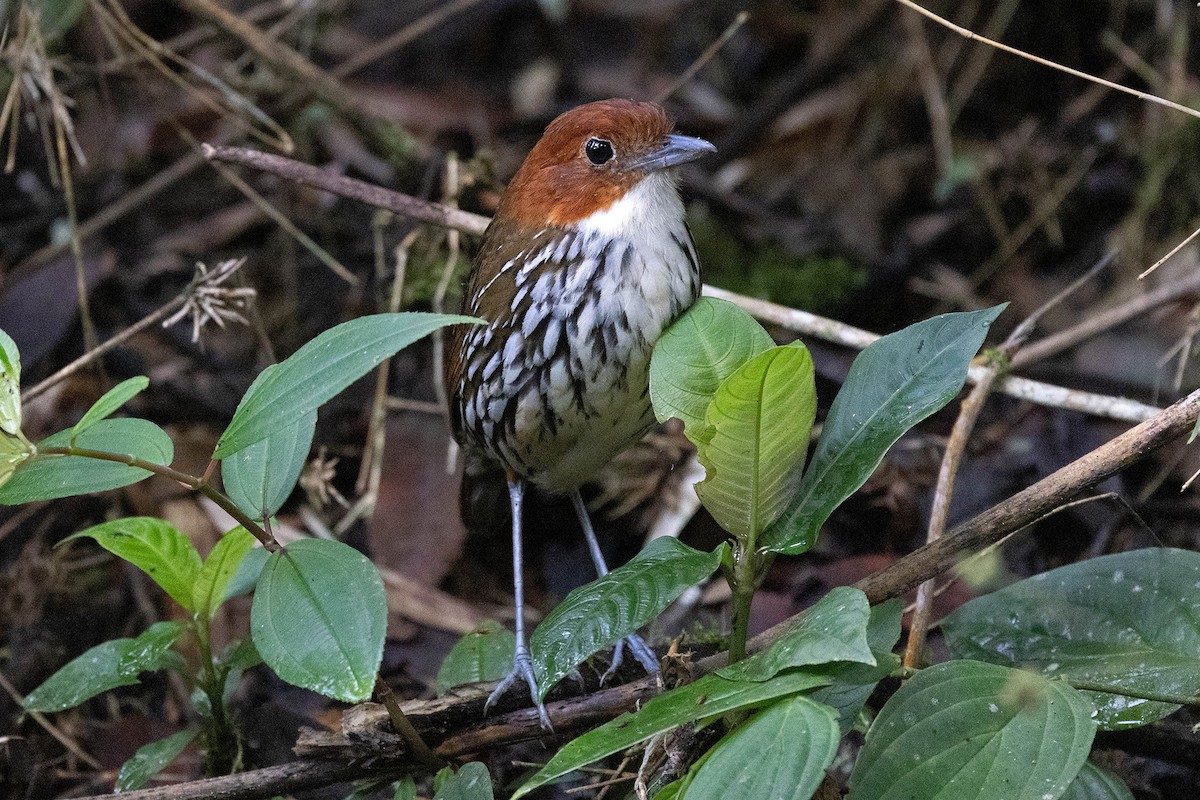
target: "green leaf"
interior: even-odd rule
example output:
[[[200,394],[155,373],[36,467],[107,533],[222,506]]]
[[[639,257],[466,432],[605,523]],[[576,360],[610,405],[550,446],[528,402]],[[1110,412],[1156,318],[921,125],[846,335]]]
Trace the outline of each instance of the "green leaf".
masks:
[[[711,553],[694,550],[669,536],[651,541],[633,560],[591,583],[573,590],[540,624],[531,638],[530,648],[535,667],[539,672],[539,698],[543,697],[550,688],[591,655],[629,635],[654,618],[684,590],[708,577],[717,569],[728,546],[724,543]]]
[[[683,724],[712,719],[733,711],[758,707],[777,699],[829,684],[832,678],[823,671],[800,669],[786,672],[769,681],[755,682],[729,680],[713,674],[650,699],[636,712],[624,714],[568,743],[540,770],[513,794],[514,800],[568,773]]]
[[[699,458],[707,477],[694,487],[705,507],[723,528],[742,541],[759,533],[777,518],[791,500],[800,481],[816,407],[813,365],[807,349],[799,343],[773,348],[751,359],[722,382],[707,409],[704,428],[695,435]]]
[[[466,316],[405,312],[367,316],[343,323],[320,334],[275,368],[270,375],[256,382],[243,399],[230,424],[220,439],[213,458],[222,460],[304,417],[401,349],[439,328],[458,323],[471,323],[480,321]]]
[[[185,630],[185,625],[177,622],[158,622],[137,637],[111,640],[91,648],[61,668],[25,698],[24,707],[29,711],[52,712],[73,707],[109,689],[138,683],[140,673],[164,668],[172,663],[170,647]]]
[[[290,495],[305,464],[313,440],[317,415],[315,410],[299,417],[295,423],[278,429],[267,437],[222,460],[222,479],[226,493],[243,512],[257,520],[275,514]],[[255,394],[259,385],[270,378],[282,365],[272,365],[265,369],[252,385],[240,404],[245,405]]]
[[[454,687],[473,683],[498,681],[507,675],[513,664],[513,653],[516,642],[515,635],[498,622],[490,619],[481,622],[475,629],[462,637],[454,646],[442,663],[436,679],[436,692],[439,697]]]
[[[839,715],[839,724],[844,734],[853,728],[861,711],[879,681],[886,677],[899,675],[902,660],[892,652],[900,637],[903,603],[894,598],[871,608],[867,632],[867,642],[877,662],[875,666],[853,663],[847,664],[834,672],[834,680],[829,686],[820,688],[811,693],[812,699],[835,709]]]
[[[147,744],[139,748],[132,757],[125,762],[120,769],[115,785],[115,792],[131,791],[142,787],[153,776],[170,764],[195,738],[198,733],[198,729],[185,729],[165,738]]]
[[[650,395],[659,422],[675,416],[684,422],[686,434],[692,439],[704,427],[705,413],[712,398],[723,381],[753,357],[773,347],[772,338],[749,314],[730,302],[702,296],[693,306],[663,333],[654,347],[649,373]]]
[[[841,735],[834,710],[801,695],[772,705],[738,727],[719,742],[691,781],[682,800],[723,800],[730,797],[779,800],[809,800],[825,776],[825,770],[833,761]]]
[[[12,436],[5,432],[0,432],[0,487],[7,483],[15,473],[18,466],[29,458],[33,453],[33,449],[23,435]]]
[[[1096,728],[1091,721],[1092,706],[1082,695],[1061,681],[1050,681],[1032,673],[971,661],[951,661],[925,669],[912,678],[887,702],[869,730],[850,780],[851,799],[914,797],[924,800],[959,800],[965,797],[993,800],[1055,800],[1065,791],[1086,760]]]
[[[100,524],[74,534],[63,541],[84,537],[92,539],[105,549],[141,569],[182,606],[190,611],[198,610],[193,597],[193,586],[201,570],[201,558],[187,536],[164,520],[150,517],[132,517]]]
[[[15,437],[20,436],[21,420],[20,381],[21,369],[19,349],[9,335],[0,329],[0,431]]]
[[[199,570],[192,584],[192,609],[204,618],[211,619],[224,601],[231,596],[230,589],[235,587],[235,581],[248,554],[254,550],[258,540],[243,527],[239,526],[228,532],[216,544]],[[260,549],[262,553],[259,566],[266,560],[266,551]]]
[[[393,800],[416,800],[416,788],[414,779],[409,775],[396,782]]]
[[[152,472],[125,464],[77,456],[39,455],[21,464],[9,482],[0,487],[0,504],[13,505],[104,491],[132,484],[149,477]],[[102,420],[76,438],[76,447],[136,457],[158,465],[169,465],[173,457],[173,444],[165,432],[156,425],[146,420],[130,418]],[[49,447],[69,447],[72,430],[68,429],[52,435],[37,445],[39,451]]]
[[[144,376],[136,376],[123,381],[108,391],[99,399],[92,406],[74,426],[71,436],[72,442],[81,433],[92,427],[95,423],[106,418],[116,411],[130,399],[145,389],[149,383],[149,379]]]
[[[871,611],[865,594],[860,590],[844,586],[835,588],[810,608],[792,629],[765,651],[749,659],[723,668],[717,672],[725,678],[758,681],[767,680],[787,668],[836,662],[854,662],[875,666],[877,662],[867,642],[867,630]]]
[[[457,772],[442,783],[434,796],[434,800],[493,800],[493,791],[490,776],[487,768],[482,762],[469,762],[461,767]]]
[[[1027,579],[963,605],[941,623],[951,652],[963,657],[1032,669],[1076,683],[1110,685],[1133,694],[1196,696],[1200,688],[1200,553],[1176,549],[1150,548],[1080,562]],[[1174,711],[1178,706],[1115,694],[1087,693],[1098,709],[1096,720],[1101,728],[1118,729],[1152,722]]]
[[[811,462],[790,507],[764,534],[760,544],[768,551],[793,554],[807,552],[830,513],[865,482],[897,439],[912,427],[946,405],[960,391],[966,379],[970,362],[982,343],[992,322],[1005,309],[1003,305],[980,311],[944,314],[908,327],[871,343],[855,360],[842,387],[831,406]]]
[[[1116,775],[1089,762],[1085,762],[1083,767],[1062,796],[1061,800],[1134,800],[1134,796],[1122,780]]]
[[[366,557],[347,545],[333,540],[303,539],[269,556],[258,582],[252,606],[251,625],[253,640],[264,661],[285,681],[339,700],[358,703],[371,697],[383,649],[387,618],[385,589],[376,569]]]

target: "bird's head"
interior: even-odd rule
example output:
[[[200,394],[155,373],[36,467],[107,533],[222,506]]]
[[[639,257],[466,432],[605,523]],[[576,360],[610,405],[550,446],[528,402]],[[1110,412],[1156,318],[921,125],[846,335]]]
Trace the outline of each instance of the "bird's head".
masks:
[[[672,133],[673,125],[661,107],[652,103],[617,99],[589,103],[566,112],[552,121],[507,188],[496,215],[522,228],[567,227],[608,209],[650,177],[662,175],[663,171],[715,151],[715,147],[705,140]]]

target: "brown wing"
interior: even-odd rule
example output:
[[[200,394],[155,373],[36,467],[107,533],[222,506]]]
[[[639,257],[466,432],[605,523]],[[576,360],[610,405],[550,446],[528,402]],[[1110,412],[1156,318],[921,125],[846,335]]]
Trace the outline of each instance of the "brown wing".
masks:
[[[515,292],[514,270],[501,271],[505,264],[519,253],[522,237],[516,235],[510,224],[494,220],[486,229],[467,281],[463,298],[462,313],[491,321],[510,313]],[[467,360],[462,349],[471,325],[457,325],[452,327],[447,349],[444,374],[446,393],[449,400],[449,419],[452,435],[460,445],[465,444],[462,432],[463,375]]]

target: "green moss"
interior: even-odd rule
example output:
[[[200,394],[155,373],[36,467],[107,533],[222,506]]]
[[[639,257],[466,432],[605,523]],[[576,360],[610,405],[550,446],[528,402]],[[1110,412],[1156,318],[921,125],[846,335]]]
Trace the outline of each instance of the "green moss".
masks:
[[[753,250],[723,230],[716,221],[710,218],[689,220],[706,282],[727,290],[818,313],[838,306],[866,284],[867,271],[843,256],[819,257],[798,257],[791,254],[778,242],[769,242]]]

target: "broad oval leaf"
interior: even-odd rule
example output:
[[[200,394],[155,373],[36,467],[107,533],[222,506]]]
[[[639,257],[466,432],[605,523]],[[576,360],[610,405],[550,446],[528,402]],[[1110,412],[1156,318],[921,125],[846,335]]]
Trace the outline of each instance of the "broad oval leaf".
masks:
[[[25,698],[24,707],[29,711],[52,712],[73,707],[109,689],[137,683],[140,672],[157,670],[170,665],[170,647],[186,628],[179,622],[158,622],[137,637],[111,640],[91,648],[59,669]]]
[[[490,775],[486,766],[480,762],[468,762],[440,785],[435,794],[434,800],[493,800],[494,796]]]
[[[454,687],[474,683],[498,681],[505,677],[512,667],[516,636],[499,622],[490,619],[483,621],[472,631],[464,635],[454,646],[445,658],[439,670],[436,681],[436,692],[439,697]]]
[[[6,332],[0,329],[0,431],[14,437],[19,436],[21,424],[20,380],[21,368],[19,351],[15,342]]]
[[[402,348],[438,329],[452,324],[479,322],[475,318],[457,315],[402,312],[367,316],[343,323],[320,334],[274,368],[269,376],[255,382],[243,399],[219,442],[213,457],[222,460],[306,416]]]
[[[705,413],[712,398],[723,381],[753,357],[771,348],[774,344],[770,336],[748,313],[728,301],[702,296],[695,304],[662,334],[654,348],[649,373],[650,394],[657,418],[661,421],[674,417],[684,421],[685,434],[692,438],[704,427]]]
[[[865,482],[888,450],[906,431],[946,405],[963,387],[972,358],[978,350],[991,324],[1007,304],[980,311],[948,313],[913,325],[875,341],[857,356],[826,418],[814,455],[788,510],[763,536],[761,544],[765,550],[796,555],[809,550],[830,513]]]
[[[851,662],[876,666],[876,660],[868,643],[867,634],[871,611],[867,598],[861,590],[844,586],[835,588],[808,609],[792,629],[769,648],[751,658],[722,668],[717,673],[727,678],[758,681],[767,680],[786,668],[837,662]]]
[[[333,540],[303,539],[270,555],[258,581],[252,606],[251,627],[253,641],[264,661],[285,681],[339,700],[357,702],[370,698],[383,649],[387,618],[385,587],[370,559],[347,545]]]
[[[838,713],[841,730],[845,733],[854,727],[862,710],[878,682],[886,677],[900,675],[902,661],[892,651],[900,637],[903,603],[898,599],[894,598],[871,608],[866,637],[876,664],[851,663],[841,666],[833,672],[833,682],[828,686],[817,689],[811,693],[812,699],[831,707]]]
[[[258,540],[243,527],[239,526],[228,532],[218,541],[200,567],[192,584],[193,610],[203,617],[211,619],[224,601],[229,598],[248,555],[254,550]],[[263,549],[261,559],[265,562],[266,554]]]
[[[121,766],[114,787],[117,793],[134,790],[142,787],[153,776],[169,765],[195,738],[199,731],[194,728],[189,728],[142,746]]]
[[[1137,694],[1195,696],[1200,692],[1200,554],[1178,549],[1151,548],[1082,561],[1027,579],[964,604],[942,622],[948,646],[957,656],[1032,669],[1073,682],[1115,686],[1134,696],[1088,692],[1098,711],[1096,721],[1103,728],[1116,729],[1150,723],[1174,711],[1179,706],[1139,699]]]
[[[638,711],[624,714],[566,744],[545,766],[523,784],[513,796],[514,800],[573,771],[683,724],[713,719],[728,713],[762,706],[772,701],[829,684],[832,676],[819,670],[796,669],[786,672],[769,681],[756,682],[732,680],[711,674],[650,699]]]
[[[152,472],[125,464],[78,456],[39,455],[22,463],[7,483],[0,487],[0,504],[12,505],[98,492],[118,488],[138,482],[150,476]],[[75,447],[135,457],[159,465],[169,465],[173,457],[173,444],[165,432],[151,421],[133,418],[103,419],[76,438]],[[52,435],[37,445],[39,451],[52,447],[69,447],[72,431],[68,429]]]
[[[711,553],[695,550],[669,536],[651,541],[633,560],[591,583],[573,590],[542,622],[531,637],[530,648],[535,667],[539,672],[539,698],[588,657],[634,632],[655,617],[684,590],[707,578],[717,569],[728,546],[724,543]]]
[[[800,480],[816,409],[816,398],[812,358],[805,347],[799,343],[773,348],[751,359],[722,382],[708,407],[703,430],[695,435],[700,460],[707,477],[694,487],[704,505],[722,527],[740,540],[757,535],[780,515],[793,496]]]
[[[74,534],[63,541],[81,538],[91,538],[106,550],[131,563],[146,573],[175,600],[186,609],[195,610],[193,587],[201,570],[201,558],[188,537],[165,520],[151,517],[131,517],[100,524]]]
[[[1132,792],[1118,776],[1089,762],[1085,762],[1082,768],[1060,800],[1135,800]]]
[[[850,800],[911,797],[926,800],[960,800],[965,797],[993,800],[1053,800],[1063,794],[1085,761],[1095,733],[1090,702],[1062,681],[1049,681],[1033,673],[972,661],[951,661],[925,669],[912,678],[886,703],[869,730],[850,779]]]
[[[263,439],[222,460],[221,470],[222,480],[226,493],[241,510],[254,519],[261,520],[276,513],[290,495],[302,471],[312,444],[317,416],[316,410],[300,417],[296,423],[279,429]],[[260,375],[261,379],[278,366],[274,365]],[[250,397],[254,390],[253,385],[246,397]]]
[[[145,389],[149,383],[149,379],[144,376],[135,376],[119,383],[99,398],[75,425],[72,431],[72,439],[91,427],[97,422],[106,418],[116,411],[130,399]]]
[[[724,800],[731,797],[779,800],[809,800],[825,776],[825,770],[833,761],[841,735],[834,710],[803,695],[799,695],[771,705],[735,729],[715,745],[711,753],[691,780],[682,800]]]

